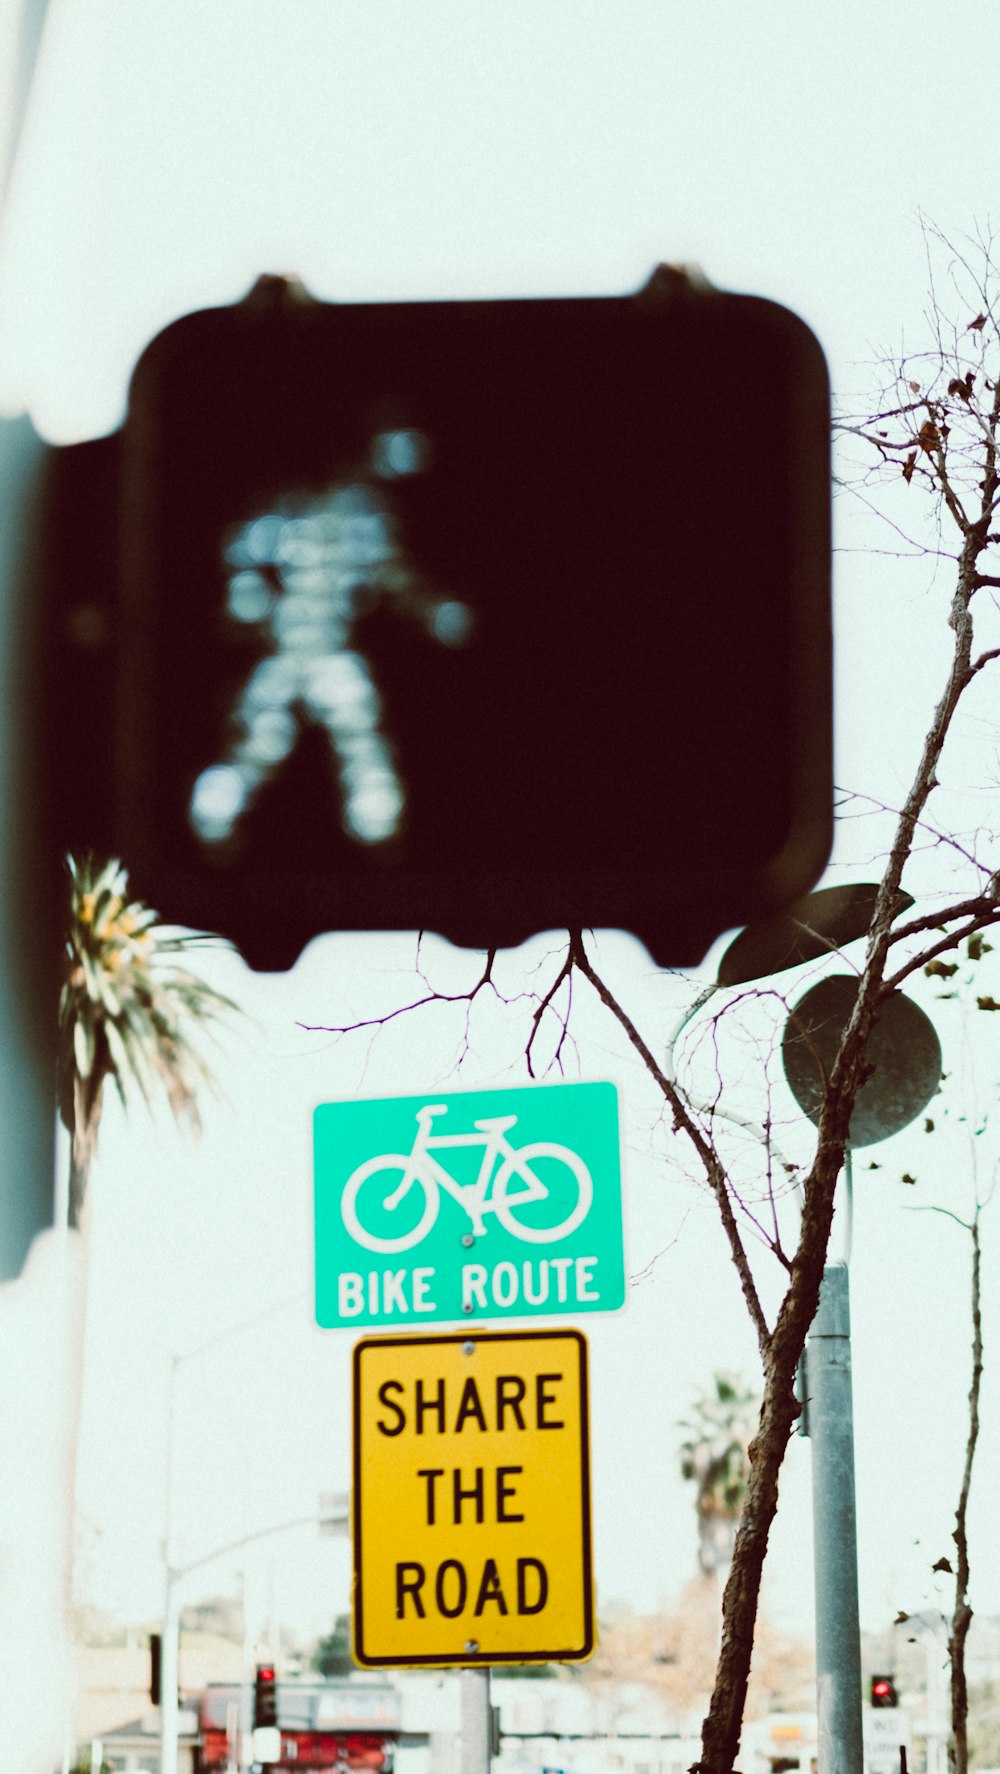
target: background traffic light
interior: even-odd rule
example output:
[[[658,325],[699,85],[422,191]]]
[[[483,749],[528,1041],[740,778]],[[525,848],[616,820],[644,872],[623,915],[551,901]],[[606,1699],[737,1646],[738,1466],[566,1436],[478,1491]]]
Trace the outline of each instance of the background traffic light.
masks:
[[[277,1725],[277,1692],[275,1667],[271,1664],[257,1664],[255,1674],[253,1724],[254,1728]]]
[[[889,1708],[898,1706],[898,1696],[894,1677],[883,1674],[871,1676],[870,1683],[870,1703],[873,1708]]]
[[[151,1632],[149,1636],[150,1664],[150,1672],[149,1695],[151,1703],[155,1706],[159,1706],[161,1698],[162,1638],[161,1633]]]
[[[665,272],[636,297],[350,306],[316,303],[280,279],[263,280],[243,304],[184,317],[152,341],[136,368],[123,432],[62,456],[50,567],[55,593],[48,799],[64,804],[62,847],[97,842],[124,857],[136,888],[172,919],[232,935],[255,966],[287,967],[310,936],[332,929],[429,927],[470,946],[509,945],[552,925],[620,925],[638,932],[661,963],[695,962],[719,930],[780,907],[810,886],[826,862],[831,832],[828,395],[823,355],[807,327],[774,303],[705,290]]]

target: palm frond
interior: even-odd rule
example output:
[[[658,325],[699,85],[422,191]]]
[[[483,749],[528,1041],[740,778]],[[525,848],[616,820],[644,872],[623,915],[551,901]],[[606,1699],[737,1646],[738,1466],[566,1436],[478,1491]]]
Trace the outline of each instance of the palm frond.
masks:
[[[215,940],[206,933],[187,933],[163,924],[156,912],[129,894],[128,873],[117,858],[98,867],[93,858],[68,858],[70,912],[64,980],[59,1001],[59,1113],[72,1136],[74,1165],[84,1178],[94,1150],[105,1082],[112,1079],[125,1106],[133,1087],[149,1106],[162,1089],[175,1116],[198,1128],[198,1091],[212,1082],[212,1073],[194,1038],[214,1035],[218,1024],[239,1010],[235,1002],[203,980],[185,964],[191,950]]]

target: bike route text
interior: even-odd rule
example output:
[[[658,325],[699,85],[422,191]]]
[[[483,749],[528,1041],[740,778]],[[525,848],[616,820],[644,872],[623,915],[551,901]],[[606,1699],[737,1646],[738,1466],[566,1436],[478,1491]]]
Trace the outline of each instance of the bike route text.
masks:
[[[492,1266],[472,1261],[461,1264],[460,1299],[462,1313],[489,1312],[491,1308],[510,1310],[520,1305],[533,1309],[549,1304],[597,1304],[601,1295],[594,1285],[598,1256],[581,1256],[496,1261]],[[439,1313],[438,1272],[432,1265],[413,1268],[384,1268],[361,1271],[342,1270],[337,1278],[338,1313],[345,1320],[365,1314],[402,1318]],[[453,1278],[448,1275],[448,1293],[452,1292]]]

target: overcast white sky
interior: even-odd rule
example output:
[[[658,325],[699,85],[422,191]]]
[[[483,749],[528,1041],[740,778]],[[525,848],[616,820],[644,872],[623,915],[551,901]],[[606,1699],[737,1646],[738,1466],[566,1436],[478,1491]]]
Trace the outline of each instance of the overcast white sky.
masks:
[[[826,347],[835,390],[864,388],[873,356],[919,335],[927,281],[919,209],[957,236],[995,203],[995,123],[979,72],[990,13],[979,4],[674,4],[669,0],[250,0],[56,0],[0,260],[0,398],[59,441],[96,434],[118,423],[135,354],[176,313],[239,296],[259,270],[296,270],[317,295],[359,299],[630,290],[658,259],[699,261],[717,284],[773,297],[802,313]],[[310,1108],[323,1099],[447,1088],[462,1018],[428,1013],[374,1042],[305,1035],[296,1023],[340,1022],[402,1000],[412,989],[413,941],[328,937],[287,976],[255,979],[224,955],[217,973],[256,1019],[219,1070],[229,1103],[210,1109],[201,1145],[109,1110],[97,1178],[81,1507],[89,1525],[87,1590],[122,1617],[152,1625],[159,1603],[167,1350],[190,1348],[289,1295],[301,1300],[183,1367],[178,1386],[177,1520],[191,1557],[248,1526],[295,1517],[348,1480],[348,1335],[310,1327]],[[677,1421],[716,1367],[755,1375],[755,1348],[710,1203],[665,1161],[654,1100],[603,1017],[580,1001],[579,1074],[619,1082],[626,1111],[626,1201],[630,1271],[642,1274],[620,1319],[592,1321],[598,1598],[647,1608],[676,1595],[694,1569],[694,1510],[677,1474]],[[871,1155],[884,1167],[859,1178],[853,1269],[862,1615],[869,1626],[946,1597],[928,1567],[949,1548],[968,1377],[967,1248],[956,1226],[923,1213],[892,1179],[914,1171],[926,1200],[967,1208],[967,1156],[961,1143],[913,1134]],[[836,565],[838,781],[891,802],[903,792],[941,673],[943,595],[924,563],[843,552]],[[346,1550],[299,1532],[252,1560],[250,1585],[303,1633],[319,1629],[348,1602]],[[811,1622],[808,1444],[789,1452],[767,1590],[775,1617],[806,1633]],[[1000,1606],[1000,1544],[990,1521],[1000,1397],[990,1363],[973,1523],[973,1601],[988,1613]],[[630,938],[606,937],[601,958],[656,1045],[683,996]],[[476,1027],[465,1083],[517,1082],[522,1029],[490,1013]],[[476,962],[430,944],[424,958],[433,979],[472,978]],[[508,983],[519,987],[554,943],[542,939],[504,961]],[[996,1232],[988,1216],[988,1350],[998,1339]],[[863,829],[837,854],[857,876],[879,835]],[[968,740],[985,750],[995,797],[995,737],[985,704]],[[952,1008],[935,1006],[951,1070],[962,1035]],[[234,1590],[226,1564],[205,1575],[204,1593]],[[845,510],[837,534],[853,548],[863,535]]]

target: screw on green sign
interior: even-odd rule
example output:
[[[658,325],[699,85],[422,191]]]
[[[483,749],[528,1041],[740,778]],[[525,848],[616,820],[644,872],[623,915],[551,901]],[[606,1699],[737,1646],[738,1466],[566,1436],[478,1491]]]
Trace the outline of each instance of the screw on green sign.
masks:
[[[321,1327],[422,1324],[431,1322],[571,1315],[620,1309],[625,1299],[617,1093],[610,1083],[572,1083],[509,1089],[320,1104],[315,1113],[316,1318]]]

